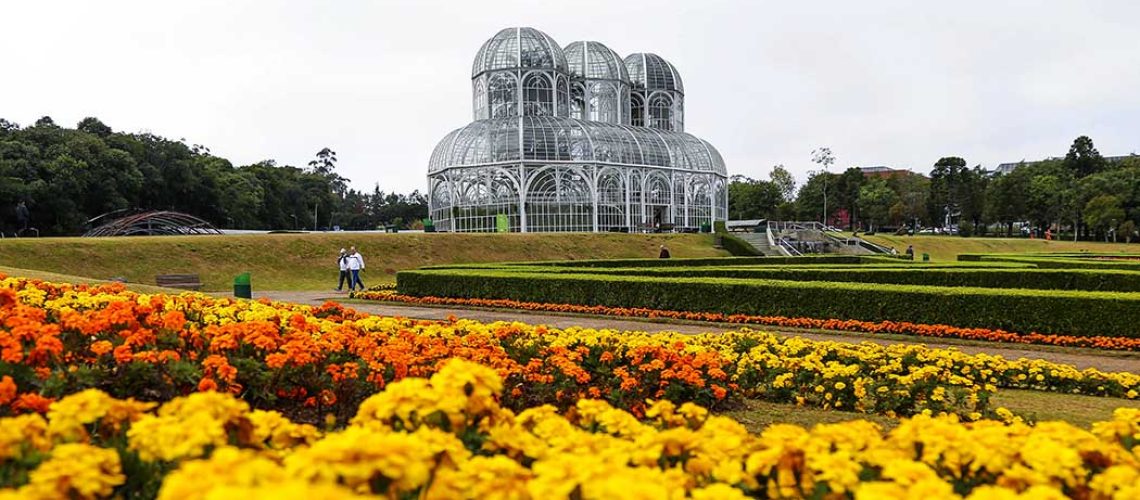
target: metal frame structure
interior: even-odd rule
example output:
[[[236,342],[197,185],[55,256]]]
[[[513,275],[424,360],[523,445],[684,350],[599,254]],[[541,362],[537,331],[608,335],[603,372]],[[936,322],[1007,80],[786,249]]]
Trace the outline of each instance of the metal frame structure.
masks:
[[[653,54],[635,54],[623,59],[603,44],[590,41],[573,42],[563,50],[551,37],[533,28],[507,28],[482,45],[472,67],[473,122],[448,134],[434,149],[428,171],[429,214],[438,231],[476,232],[501,230],[500,219],[505,216],[508,230],[520,232],[692,230],[727,218],[727,174],[723,158],[709,142],[683,132],[683,83],[673,65]]]
[[[209,234],[223,234],[221,231],[203,219],[184,213],[165,211],[152,211],[124,216],[92,229],[83,235],[87,237],[112,236],[155,235],[186,235]],[[93,221],[103,217],[101,216],[91,220]]]

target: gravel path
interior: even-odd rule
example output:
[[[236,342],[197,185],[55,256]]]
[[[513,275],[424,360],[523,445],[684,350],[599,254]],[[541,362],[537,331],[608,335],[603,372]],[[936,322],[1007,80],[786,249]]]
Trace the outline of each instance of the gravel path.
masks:
[[[345,305],[359,311],[378,315],[433,320],[445,320],[451,315],[483,322],[506,321],[519,321],[531,324],[542,324],[557,328],[577,327],[655,332],[677,332],[689,334],[738,330],[742,326],[708,323],[669,322],[646,319],[615,318],[602,316],[560,315],[531,311],[471,309],[455,307],[428,307],[377,302],[373,303],[352,302]],[[815,340],[850,342],[868,341],[884,345],[904,343],[920,343],[933,348],[956,348],[967,353],[984,353],[1003,356],[1008,359],[1029,358],[1073,365],[1079,368],[1095,368],[1106,371],[1125,371],[1140,374],[1140,353],[1098,352],[1088,349],[1061,349],[1044,346],[1023,346],[1012,344],[995,343],[983,345],[938,341],[926,339],[900,340],[849,333],[829,333],[755,325],[749,328],[799,336]],[[320,305],[328,301],[340,302],[347,298],[347,293],[331,291],[325,292],[315,291],[276,291],[254,292],[254,298],[268,297],[272,300],[313,305]],[[217,296],[228,296],[218,292]]]

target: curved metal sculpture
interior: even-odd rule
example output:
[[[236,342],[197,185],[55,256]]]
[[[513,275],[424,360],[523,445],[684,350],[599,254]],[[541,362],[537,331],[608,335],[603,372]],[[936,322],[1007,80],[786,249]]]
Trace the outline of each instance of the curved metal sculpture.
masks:
[[[186,235],[209,234],[222,234],[221,230],[204,220],[185,213],[166,211],[150,211],[125,216],[114,220],[90,230],[83,235],[87,237],[149,235]],[[114,213],[112,212],[95,218],[88,222],[93,222]]]

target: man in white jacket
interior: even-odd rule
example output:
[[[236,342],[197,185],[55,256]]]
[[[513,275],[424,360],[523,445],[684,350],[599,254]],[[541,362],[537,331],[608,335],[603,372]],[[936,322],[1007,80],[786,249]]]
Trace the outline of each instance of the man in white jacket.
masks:
[[[360,273],[365,267],[363,258],[354,245],[350,249],[347,261],[347,265],[348,269],[351,274],[349,287],[350,291],[354,291],[356,285],[359,285],[361,290],[365,290],[365,286],[360,277]]]

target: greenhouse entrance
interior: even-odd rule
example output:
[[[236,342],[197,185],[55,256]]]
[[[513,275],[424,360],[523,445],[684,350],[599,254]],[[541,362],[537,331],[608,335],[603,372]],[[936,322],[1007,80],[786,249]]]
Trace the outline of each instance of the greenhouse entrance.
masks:
[[[672,222],[669,217],[669,205],[646,205],[646,212],[651,216],[649,223],[653,229],[671,230],[673,226]]]

